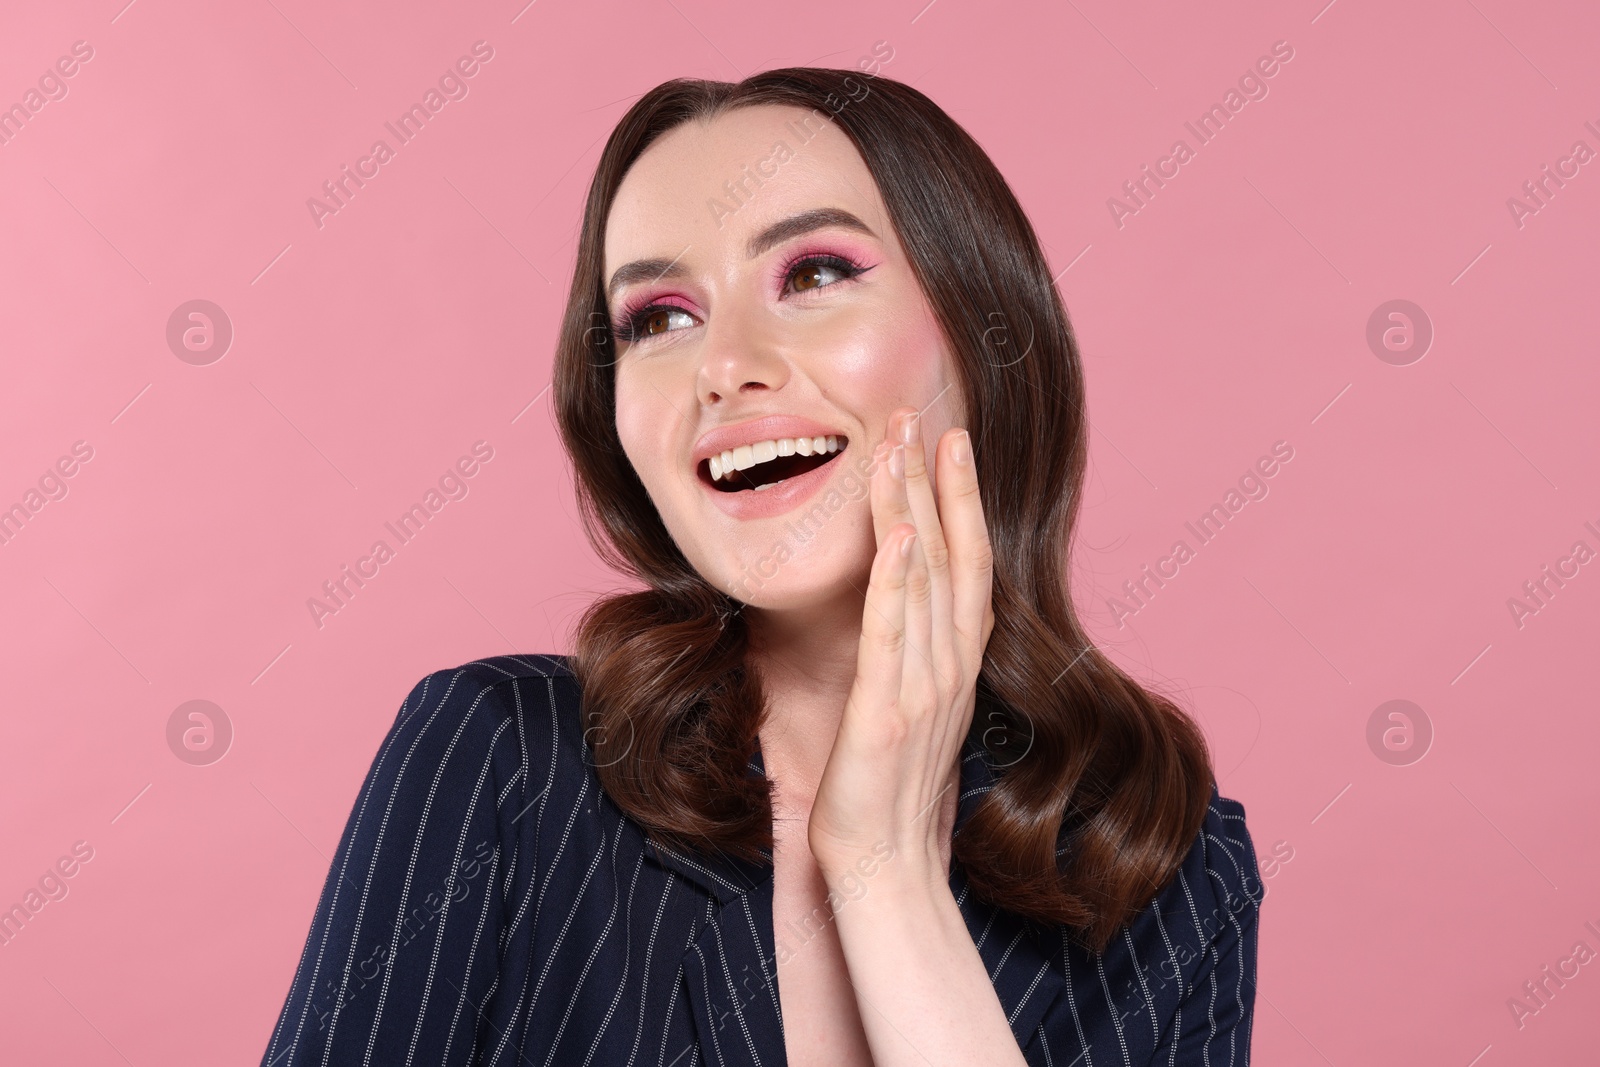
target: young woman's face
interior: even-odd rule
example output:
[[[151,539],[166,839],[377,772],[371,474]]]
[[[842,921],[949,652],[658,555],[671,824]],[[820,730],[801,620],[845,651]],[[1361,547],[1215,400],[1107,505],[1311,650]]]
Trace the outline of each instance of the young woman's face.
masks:
[[[603,275],[616,350],[616,422],[622,446],[678,547],[707,581],[752,606],[771,609],[805,607],[865,589],[876,547],[868,491],[874,453],[896,408],[921,410],[922,437],[928,456],[944,430],[962,424],[962,399],[952,357],[890,223],[875,181],[848,137],[813,111],[762,104],[733,110],[705,125],[691,120],[662,135],[630,168],[613,203],[606,230]],[[816,438],[837,440],[837,453],[816,453]]]

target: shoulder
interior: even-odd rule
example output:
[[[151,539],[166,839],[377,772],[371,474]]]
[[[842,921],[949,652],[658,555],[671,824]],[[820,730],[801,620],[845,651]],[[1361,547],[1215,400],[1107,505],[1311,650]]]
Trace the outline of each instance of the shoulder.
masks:
[[[595,779],[581,731],[577,682],[564,657],[553,655],[513,655],[489,657],[429,672],[414,683],[378,747],[351,815],[347,835],[352,853],[375,867],[398,863],[407,869],[431,863],[448,872],[452,855],[458,859],[472,839],[491,852],[498,842],[511,846],[544,825],[547,808],[581,811]]]
[[[1147,905],[1117,930],[1101,953],[1090,951],[1066,926],[1058,927],[1050,953],[1058,976],[1044,975],[1041,1041],[1029,1055],[1060,1063],[1091,1056],[1093,1062],[1229,1062],[1241,1039],[1248,1048],[1256,972],[1256,929],[1263,890],[1242,803],[1221,796],[1210,781],[1203,820],[1179,863],[1163,883],[1148,886]],[[1017,1015],[1022,1025],[1035,1025],[1029,1017]]]
[[[412,685],[373,760],[370,781],[413,789],[431,778],[433,790],[453,788],[490,775],[503,784],[517,776],[525,788],[537,753],[552,757],[557,747],[581,744],[578,683],[564,656],[523,654],[488,657],[429,672]]]
[[[1211,1029],[1197,1039],[1208,1042],[1237,1024],[1247,1036],[1253,1008],[1260,904],[1265,894],[1242,802],[1221,796],[1213,782],[1205,816],[1185,858],[1171,878],[1129,928],[1130,939],[1137,948],[1145,978],[1167,995],[1154,997],[1171,1008],[1159,1012],[1164,1018],[1162,1029],[1175,1028],[1171,1036],[1180,1042],[1196,1039],[1193,1028]],[[1183,1012],[1185,1003],[1204,1003],[1204,1012]]]
[[[1192,979],[1205,970],[1205,959],[1223,945],[1236,946],[1245,938],[1253,939],[1264,891],[1243,804],[1220,795],[1213,783],[1205,816],[1183,862],[1140,919],[1144,921],[1143,935],[1174,959],[1179,973]]]
[[[459,726],[485,709],[484,722],[551,709],[558,711],[576,705],[576,679],[565,656],[550,654],[518,655],[485,657],[427,673],[413,684],[395,718],[394,728],[420,734],[436,723]]]
[[[1184,865],[1192,880],[1204,875],[1211,914],[1215,915],[1217,937],[1230,927],[1237,933],[1241,927],[1255,928],[1265,888],[1260,878],[1253,840],[1247,827],[1245,807],[1239,801],[1221,796],[1213,783],[1206,816]],[[1202,930],[1209,930],[1202,917]]]
[[[1153,887],[1149,904],[1121,929],[1102,955],[1094,956],[1076,944],[1069,947],[1065,964],[1073,1029],[1059,1022],[1054,1033],[1114,1056],[1119,1047],[1137,1063],[1150,1058],[1180,1061],[1230,1062],[1240,1042],[1248,1049],[1254,1000],[1259,909],[1264,892],[1242,803],[1222,796],[1212,782],[1204,818],[1183,859],[1165,884]]]
[[[517,689],[519,683],[540,684],[559,680],[576,681],[566,656],[554,654],[520,654],[479,658],[459,665],[435,670],[425,675],[414,684],[399,718],[407,718],[417,704],[454,698],[458,703],[461,697],[457,694],[470,692],[473,696],[493,690]]]
[[[486,1002],[499,974],[508,902],[529,899],[539,856],[530,828],[551,790],[541,790],[533,759],[549,748],[550,724],[577,709],[575,677],[560,656],[490,657],[427,673],[412,686],[376,752],[330,865],[300,965],[263,1064],[398,1062],[401,1054],[437,1063],[456,1031],[440,1028],[452,994],[465,1003]],[[434,981],[447,975],[461,976],[455,990]]]

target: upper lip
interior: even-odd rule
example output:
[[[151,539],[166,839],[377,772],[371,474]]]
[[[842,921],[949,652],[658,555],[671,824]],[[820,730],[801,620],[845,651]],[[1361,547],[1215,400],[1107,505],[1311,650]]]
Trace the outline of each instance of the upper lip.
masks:
[[[810,419],[791,415],[772,415],[716,428],[703,435],[696,443],[692,452],[692,462],[697,466],[711,457],[744,445],[784,438],[831,436],[845,437],[841,432]]]

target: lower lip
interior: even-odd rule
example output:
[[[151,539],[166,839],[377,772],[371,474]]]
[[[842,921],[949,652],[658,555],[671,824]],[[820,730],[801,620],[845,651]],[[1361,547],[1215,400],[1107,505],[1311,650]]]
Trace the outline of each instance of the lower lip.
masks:
[[[783,514],[797,507],[813,495],[833,477],[847,449],[841,448],[834,459],[819,467],[776,484],[765,490],[720,491],[700,479],[696,479],[718,508],[735,519],[744,520],[767,518]]]

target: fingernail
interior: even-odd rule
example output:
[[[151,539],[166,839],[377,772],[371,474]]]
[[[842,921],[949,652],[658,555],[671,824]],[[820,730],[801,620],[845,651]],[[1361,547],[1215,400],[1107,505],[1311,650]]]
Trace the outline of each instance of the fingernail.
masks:
[[[892,476],[900,480],[904,480],[904,445],[895,445],[890,453],[889,460],[889,468]]]
[[[912,547],[917,535],[913,533],[902,542],[901,553],[902,556],[908,558],[911,553]]]
[[[919,413],[914,413],[903,420],[901,428],[901,439],[903,443],[910,444],[917,441]]]
[[[958,464],[966,464],[970,457],[970,437],[966,430],[962,430],[954,439],[951,450],[952,459]]]

